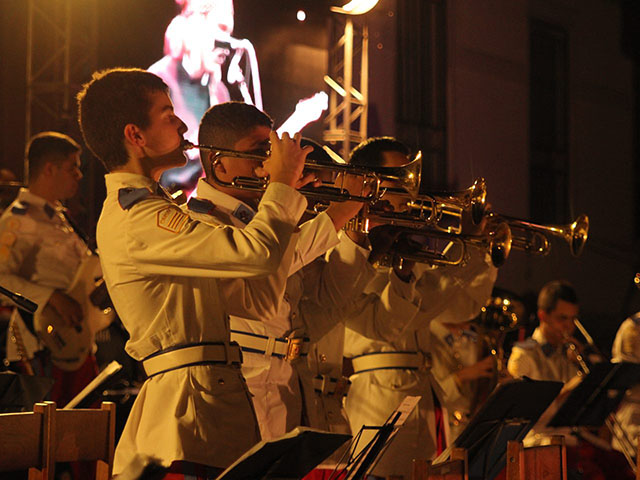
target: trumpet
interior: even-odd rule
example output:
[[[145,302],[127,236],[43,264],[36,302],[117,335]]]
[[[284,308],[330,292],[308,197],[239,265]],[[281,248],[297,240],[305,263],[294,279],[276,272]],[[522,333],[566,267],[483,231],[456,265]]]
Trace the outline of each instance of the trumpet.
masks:
[[[386,211],[376,208],[376,203],[364,208],[357,217],[349,222],[347,229],[368,234],[371,224],[381,224],[398,226],[417,229],[428,228],[447,233],[462,234],[462,217],[465,211],[470,211],[473,223],[477,225],[485,214],[486,182],[480,177],[467,189],[460,192],[442,192],[421,194],[416,196],[408,196],[406,192],[393,193],[397,196],[405,198],[395,211]]]
[[[540,225],[512,217],[492,213],[488,213],[489,221],[506,222],[513,232],[512,244],[513,248],[526,251],[526,252],[538,255],[546,255],[550,252],[551,247],[548,235],[558,236],[564,239],[569,245],[570,250],[573,256],[579,256],[582,252],[588,237],[589,223],[589,219],[587,215],[579,215],[574,222],[566,225]]]
[[[389,256],[396,254],[402,259],[431,265],[446,266],[464,266],[470,258],[468,246],[475,246],[489,253],[492,263],[496,267],[502,266],[510,254],[511,246],[511,233],[507,224],[503,222],[498,224],[486,234],[480,235],[455,234],[431,229],[419,229],[405,228],[390,250]],[[450,242],[442,252],[429,246],[429,239],[440,239]],[[385,264],[389,264],[388,259]]]
[[[303,170],[308,171],[328,172],[332,174],[332,181],[323,181],[319,187],[304,187],[298,190],[306,196],[321,200],[332,201],[345,201],[374,202],[381,198],[386,191],[408,194],[414,197],[418,195],[421,176],[422,155],[419,151],[412,160],[406,164],[398,167],[367,167],[344,164],[326,164],[307,161]],[[219,179],[212,168],[212,181],[220,186],[250,191],[263,192],[269,184],[268,178],[239,176],[228,182]],[[196,145],[187,141],[183,141],[183,149],[198,148],[215,152],[212,163],[215,167],[222,157],[232,157],[263,161],[268,158],[269,154],[255,154],[208,145]],[[362,186],[359,195],[350,194],[344,185],[347,176],[354,176],[362,179]],[[383,187],[382,182],[391,182],[394,187]]]
[[[464,210],[470,211],[473,223],[477,225],[481,222],[485,214],[486,208],[486,182],[484,178],[478,177],[470,187],[464,190],[456,192],[433,192],[428,195],[439,205],[441,211],[458,211],[460,216]]]

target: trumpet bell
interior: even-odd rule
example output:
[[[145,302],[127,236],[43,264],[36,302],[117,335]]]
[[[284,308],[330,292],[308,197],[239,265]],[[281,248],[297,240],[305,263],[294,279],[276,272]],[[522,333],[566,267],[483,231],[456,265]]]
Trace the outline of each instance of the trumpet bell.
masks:
[[[511,230],[505,222],[500,222],[493,231],[490,235],[489,253],[493,264],[497,269],[504,264],[510,253],[512,244],[512,237]]]
[[[569,233],[570,235],[570,250],[573,255],[577,257],[582,253],[588,237],[589,225],[589,219],[587,215],[582,214],[571,224]]]

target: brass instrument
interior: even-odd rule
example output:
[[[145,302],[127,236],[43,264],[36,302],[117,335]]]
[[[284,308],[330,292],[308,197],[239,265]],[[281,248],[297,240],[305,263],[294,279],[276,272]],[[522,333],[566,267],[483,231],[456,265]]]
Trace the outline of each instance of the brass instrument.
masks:
[[[499,267],[505,262],[509,255],[511,247],[511,233],[507,223],[499,223],[489,233],[482,235],[472,235],[449,233],[431,229],[423,229],[405,228],[390,250],[389,255],[397,254],[401,259],[433,265],[446,266],[460,266],[465,265],[469,258],[468,246],[474,246],[487,250],[494,266]],[[429,239],[441,239],[450,243],[442,252],[429,247]]]
[[[396,167],[367,167],[344,164],[327,164],[312,162],[305,162],[304,172],[315,171],[332,173],[332,181],[323,181],[319,187],[302,187],[299,192],[315,199],[331,201],[345,201],[374,202],[383,196],[386,191],[395,192],[417,196],[420,184],[422,155],[419,151],[412,161],[402,166]],[[213,167],[211,180],[220,186],[250,191],[263,192],[266,188],[269,182],[268,178],[252,177],[236,177],[230,182],[221,181],[215,174]],[[196,145],[186,140],[183,145],[183,149],[198,148],[215,152],[212,163],[214,166],[223,157],[232,157],[263,161],[267,159],[269,155],[255,154],[207,145]],[[344,185],[347,176],[362,177],[362,187],[359,195],[354,195],[348,192]],[[381,182],[392,182],[393,187],[383,187]]]
[[[462,216],[465,211],[470,211],[474,224],[480,223],[485,211],[486,185],[484,179],[480,178],[469,188],[460,192],[448,192],[430,193],[408,196],[406,192],[393,192],[394,196],[406,198],[395,211],[387,211],[377,208],[375,204],[363,209],[349,224],[347,228],[352,231],[368,234],[371,224],[382,224],[419,229],[428,228],[447,233],[462,234]],[[473,218],[479,214],[479,220]]]
[[[470,211],[473,223],[477,225],[481,222],[485,214],[486,206],[486,182],[484,178],[480,177],[475,180],[471,187],[461,191],[455,192],[433,192],[428,195],[438,204],[440,212],[445,212],[448,210],[461,212],[466,210]]]
[[[486,399],[496,386],[505,368],[505,359],[504,344],[507,333],[523,326],[526,321],[524,304],[510,295],[500,294],[494,294],[485,304],[478,315],[472,321],[476,326],[482,345],[479,356],[480,360],[490,354],[494,361],[494,375],[486,379],[479,379],[472,404],[477,410]]]
[[[550,252],[551,247],[548,235],[559,236],[569,243],[570,250],[573,256],[580,256],[588,237],[589,223],[589,217],[583,214],[577,217],[575,221],[566,225],[540,225],[512,217],[493,213],[488,213],[489,221],[497,221],[506,222],[512,230],[513,238],[512,248],[526,251],[526,252],[538,255],[546,255]]]

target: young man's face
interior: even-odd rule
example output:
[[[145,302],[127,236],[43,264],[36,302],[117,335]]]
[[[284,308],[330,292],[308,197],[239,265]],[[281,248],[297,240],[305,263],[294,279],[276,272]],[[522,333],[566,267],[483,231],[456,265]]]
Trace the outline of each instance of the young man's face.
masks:
[[[76,152],[68,155],[62,162],[52,164],[51,172],[52,176],[52,184],[56,189],[56,195],[58,200],[62,201],[74,197],[78,190],[80,181],[83,176],[80,170],[81,161],[80,158],[80,152]]]
[[[184,165],[186,157],[182,148],[183,136],[187,128],[180,118],[175,115],[172,103],[167,93],[159,91],[149,93],[151,106],[149,112],[150,123],[147,128],[140,130],[145,140],[144,149],[146,156],[152,159],[158,169],[163,170]]]
[[[579,306],[575,304],[562,300],[558,300],[554,309],[548,312],[539,309],[538,314],[540,321],[540,325],[543,334],[549,343],[556,346],[563,344],[567,338],[573,335],[575,328],[574,319],[576,319],[579,313]]]
[[[223,157],[219,160],[221,165],[217,166],[215,171],[218,178],[225,182],[230,182],[237,177],[257,177],[256,169],[262,166],[262,161],[255,159],[251,159],[239,157]],[[271,130],[268,126],[257,126],[252,130],[250,134],[237,141],[233,146],[233,150],[265,156],[270,149],[270,142],[269,137]],[[231,188],[228,189],[220,188],[220,190],[240,200],[247,201],[252,201],[258,199],[262,194],[262,192],[255,192]]]

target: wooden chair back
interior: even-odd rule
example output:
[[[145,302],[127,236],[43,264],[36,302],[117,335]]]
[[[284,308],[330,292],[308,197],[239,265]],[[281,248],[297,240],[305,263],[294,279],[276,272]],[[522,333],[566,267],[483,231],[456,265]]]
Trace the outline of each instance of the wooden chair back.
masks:
[[[0,415],[0,472],[5,472],[17,470],[29,470],[28,480],[53,480],[54,474],[53,452],[51,446],[52,421],[55,415],[55,404],[45,403],[35,403],[33,412],[5,413]]]
[[[543,478],[546,480],[567,480],[566,448],[564,444],[564,437],[560,436],[552,436],[548,445],[539,446],[524,448],[521,442],[513,441],[508,442],[507,449],[506,476],[506,480],[524,480],[532,478]]]
[[[115,443],[115,404],[111,402],[103,402],[100,409],[79,409],[57,410],[53,424],[53,430],[54,446],[53,457],[56,462],[96,461],[96,480],[110,480],[112,471]]]
[[[453,448],[450,457],[448,461],[436,464],[432,464],[423,461],[419,462],[414,462],[413,475],[413,480],[468,480],[468,462],[466,450],[461,448]]]

